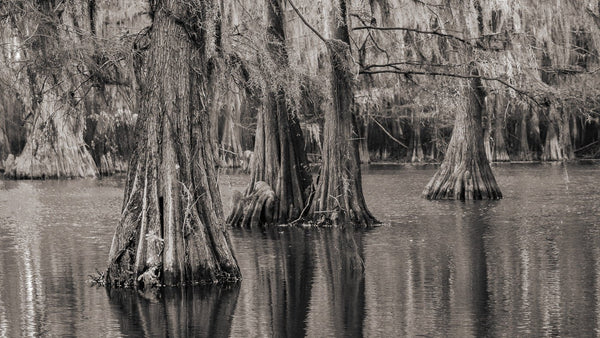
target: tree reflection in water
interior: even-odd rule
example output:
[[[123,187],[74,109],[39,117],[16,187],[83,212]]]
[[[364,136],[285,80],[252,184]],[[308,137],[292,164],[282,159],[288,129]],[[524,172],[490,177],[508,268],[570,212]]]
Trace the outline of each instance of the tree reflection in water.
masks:
[[[239,284],[234,286],[222,287],[213,286],[207,287],[196,287],[166,288],[152,292],[143,292],[130,289],[107,289],[114,317],[118,319],[121,331],[125,335],[137,336],[184,337],[228,337],[230,333],[232,315],[235,309],[239,293]]]
[[[266,230],[237,230],[233,232],[233,240],[236,245],[236,253],[244,277],[240,302],[234,318],[232,332],[237,336],[249,331],[258,336],[281,336],[294,337],[331,335],[335,333],[341,336],[356,336],[362,334],[362,321],[364,317],[364,284],[363,263],[359,244],[360,233],[335,229],[302,229],[292,227]]]

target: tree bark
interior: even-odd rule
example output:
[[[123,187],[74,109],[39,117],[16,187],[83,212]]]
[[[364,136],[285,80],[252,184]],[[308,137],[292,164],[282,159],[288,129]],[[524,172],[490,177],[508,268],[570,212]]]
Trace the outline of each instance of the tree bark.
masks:
[[[529,146],[528,137],[527,122],[530,114],[530,110],[523,109],[521,112],[521,119],[518,125],[519,131],[519,150],[518,155],[520,160],[524,161],[528,161],[532,160],[532,155]]]
[[[421,118],[420,114],[415,115],[414,109],[411,113],[411,122],[412,130],[410,146],[411,151],[410,154],[411,156],[410,161],[413,163],[423,162],[424,158],[424,154],[423,149],[421,137]]]
[[[494,144],[495,148],[493,153],[494,153],[493,161],[498,161],[505,162],[510,160],[507,150],[504,134],[506,122],[505,115],[508,108],[508,104],[501,95],[496,95],[494,109]]]
[[[569,117],[563,109],[559,112],[555,104],[550,104],[548,115],[549,119],[548,127],[542,156],[542,160],[549,161],[559,161],[574,159],[574,151],[570,135]]]
[[[346,226],[353,225],[359,227],[373,226],[377,221],[368,209],[363,194],[358,145],[358,134],[354,107],[353,78],[349,35],[347,23],[347,9],[345,0],[338,0],[334,6],[339,11],[332,17],[332,26],[333,38],[326,41],[332,70],[331,79],[331,86],[333,102],[333,107],[325,112],[324,137],[322,163],[316,188],[307,217],[320,225]]]
[[[369,116],[359,117],[358,132],[359,130],[359,153],[360,163],[367,164],[371,162],[368,144],[369,130]],[[366,111],[365,114],[369,114]]]
[[[442,164],[423,192],[424,196],[428,199],[450,199],[465,200],[488,199],[501,199],[502,195],[489,164],[482,141],[482,114],[485,107],[485,94],[481,79],[473,77],[468,88],[468,106],[466,110],[457,112],[453,133]],[[478,76],[479,72],[475,66],[471,66],[471,76]]]
[[[121,219],[116,229],[109,255],[107,283],[116,286],[188,285],[231,282],[240,279],[240,273],[223,220],[223,212],[214,165],[214,154],[210,137],[210,123],[207,108],[206,58],[211,44],[211,21],[218,14],[210,1],[203,1],[191,8],[184,3],[173,0],[152,2],[153,20],[146,74],[142,88],[142,97],[137,126],[137,146],[130,162]],[[203,22],[201,32],[187,22]]]
[[[243,197],[238,196],[234,204],[233,210],[227,221],[231,226],[252,227],[268,224],[284,224],[298,219],[308,202],[312,180],[308,170],[308,163],[304,147],[304,138],[297,118],[291,115],[287,102],[285,89],[282,84],[275,84],[265,97],[264,107],[259,113],[257,124],[254,152],[251,164],[251,181],[245,192]],[[267,48],[274,64],[280,65],[282,73],[289,63],[285,46],[284,24],[281,0],[266,0],[266,5],[268,24],[267,33],[270,39]]]
[[[28,117],[27,142],[21,153],[14,159],[6,162],[6,176],[17,178],[95,177],[97,171],[96,166],[83,140],[83,133],[85,126],[82,99],[86,92],[82,88],[83,79],[75,68],[86,65],[79,64],[74,67],[65,61],[65,56],[71,56],[63,47],[73,43],[80,48],[88,33],[92,30],[90,16],[93,11],[91,7],[96,5],[92,2],[66,2],[60,15],[47,1],[35,1],[32,5],[31,18],[16,19],[21,27],[14,30],[21,33],[27,32],[31,36],[19,36],[20,42],[29,59],[25,63],[26,79],[21,77],[18,81],[28,81],[27,85],[17,86],[25,104]],[[64,30],[61,25],[80,29]]]

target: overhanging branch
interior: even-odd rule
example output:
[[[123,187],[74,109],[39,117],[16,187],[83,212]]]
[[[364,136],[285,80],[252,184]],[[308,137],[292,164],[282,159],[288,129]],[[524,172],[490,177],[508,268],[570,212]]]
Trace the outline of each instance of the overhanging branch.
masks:
[[[359,74],[389,74],[414,75],[442,76],[455,78],[468,79],[479,78],[482,80],[491,81],[495,81],[513,90],[520,95],[526,97],[534,102],[537,106],[542,106],[533,95],[526,91],[518,88],[510,84],[504,80],[497,78],[469,75],[431,71],[400,70],[398,69],[370,70],[364,70],[364,69],[359,72]]]

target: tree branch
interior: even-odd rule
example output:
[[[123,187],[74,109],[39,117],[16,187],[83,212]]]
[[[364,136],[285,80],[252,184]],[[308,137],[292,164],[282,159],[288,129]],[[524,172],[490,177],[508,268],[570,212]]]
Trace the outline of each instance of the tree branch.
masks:
[[[491,81],[495,81],[513,90],[517,93],[528,98],[534,102],[537,106],[542,106],[533,95],[508,83],[504,80],[498,78],[494,78],[482,76],[467,75],[451,73],[446,73],[430,71],[419,71],[405,70],[401,70],[397,69],[373,70],[375,71],[365,70],[361,70],[358,74],[384,74],[389,73],[405,75],[418,75],[441,76],[459,78],[464,79],[468,79],[479,78],[482,80]]]
[[[498,33],[481,36],[473,39],[475,43],[462,38],[455,35],[443,33],[438,31],[427,31],[416,29],[409,28],[405,27],[389,27],[367,26],[353,27],[352,30],[368,30],[391,31],[396,31],[415,32],[413,33],[432,35],[453,39],[469,46],[475,48],[482,50],[493,51],[498,51],[505,50],[502,48],[496,48],[484,45],[482,41],[485,38],[489,38],[495,35],[499,35]]]
[[[304,24],[321,40],[324,42],[328,41],[308,22],[293,3],[291,0],[287,0],[288,2],[299,17]]]

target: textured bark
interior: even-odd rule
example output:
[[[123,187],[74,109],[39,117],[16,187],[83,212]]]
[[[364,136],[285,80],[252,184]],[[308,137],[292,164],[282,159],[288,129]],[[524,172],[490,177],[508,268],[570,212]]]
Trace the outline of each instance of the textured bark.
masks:
[[[533,150],[533,159],[540,159],[543,147],[541,137],[539,116],[539,112],[536,107],[532,107],[530,111],[531,115],[528,125],[529,126],[528,139],[530,145]]]
[[[506,124],[505,121],[506,110],[509,108],[503,96],[497,94],[487,100],[489,109],[485,109],[488,111],[486,122],[486,126],[484,130],[484,138],[486,154],[489,161],[497,161],[501,162],[510,160],[507,150],[504,133]]]
[[[419,114],[415,115],[414,110],[411,114],[411,118],[412,132],[410,145],[409,149],[411,149],[410,154],[411,156],[410,161],[414,163],[418,162],[422,162],[424,159],[424,155],[421,136],[421,119]]]
[[[369,128],[369,116],[364,116],[358,119],[359,121],[358,127],[359,137],[359,153],[360,163],[367,164],[371,162],[369,150],[368,146]]]
[[[490,167],[484,148],[482,140],[482,113],[485,108],[485,93],[480,78],[475,78],[470,81],[468,92],[468,106],[466,110],[457,112],[453,133],[442,164],[423,192],[424,196],[428,199],[451,199],[464,200],[487,199],[501,199],[502,195]],[[471,71],[471,75],[478,76],[478,71],[474,66]]]
[[[368,209],[363,195],[358,145],[358,136],[354,105],[352,63],[349,36],[347,24],[347,9],[345,0],[340,0],[335,3],[334,7],[340,10],[332,17],[339,18],[332,20],[333,39],[326,41],[332,70],[331,81],[333,108],[326,111],[325,118],[322,163],[316,188],[307,217],[320,225],[349,226],[365,227],[374,225],[377,221]]]
[[[526,110],[521,110],[521,119],[518,125],[519,139],[519,145],[518,156],[521,161],[529,161],[533,159],[529,146],[528,137],[527,122],[530,116],[530,111]]]
[[[244,165],[244,152],[241,143],[241,127],[240,129],[241,114],[242,94],[238,92],[236,93],[227,93],[227,97],[221,97],[218,99],[227,101],[221,112],[221,117],[218,123],[219,127],[219,159],[218,163],[220,167],[236,168]]]
[[[0,171],[4,171],[4,162],[11,153],[11,149],[9,140],[6,131],[6,119],[5,110],[0,110]]]
[[[549,161],[559,161],[574,159],[574,152],[570,135],[569,116],[564,109],[559,110],[553,103],[549,106],[548,117],[549,121],[542,156],[542,160]]]
[[[72,65],[65,62],[62,47],[71,43],[79,43],[86,38],[85,33],[92,30],[93,20],[89,19],[95,3],[69,1],[65,2],[62,14],[58,14],[48,1],[36,1],[33,5],[36,10],[47,15],[41,22],[28,22],[27,18],[16,24],[38,28],[32,36],[19,36],[30,62],[25,63],[24,69],[27,75],[27,85],[17,86],[28,114],[27,142],[21,153],[14,159],[6,162],[6,176],[20,178],[94,177],[97,171],[95,164],[83,140],[84,122],[84,109],[81,98],[86,95],[81,85],[83,79]],[[78,27],[83,32],[63,30],[60,25]]]
[[[496,97],[494,109],[494,145],[495,145],[493,161],[510,161],[505,140],[506,119],[505,118],[509,103],[507,103],[503,96],[497,95]]]
[[[193,28],[180,21],[190,15],[184,4],[174,0],[153,2],[154,14],[146,76],[143,82],[141,103],[137,125],[137,146],[131,159],[121,217],[110,250],[107,283],[114,286],[129,285],[147,286],[156,285],[182,285],[231,282],[239,279],[240,274],[223,221],[223,213],[214,164],[214,154],[210,138],[210,125],[206,99],[206,57],[211,45],[210,26],[215,11],[210,2],[201,2],[201,8],[193,8],[196,15],[190,21],[201,20],[206,30],[188,34]]]
[[[258,117],[254,151],[251,163],[251,181],[245,192],[243,197],[237,196],[232,212],[227,222],[233,226],[252,227],[268,224],[284,224],[298,219],[308,202],[311,177],[308,171],[308,163],[304,147],[304,138],[297,118],[291,115],[287,104],[285,90],[280,84],[266,95],[264,107],[259,113]],[[283,14],[280,0],[266,0],[268,24],[267,32],[270,39],[268,50],[273,62],[287,67],[287,55],[285,45]]]

